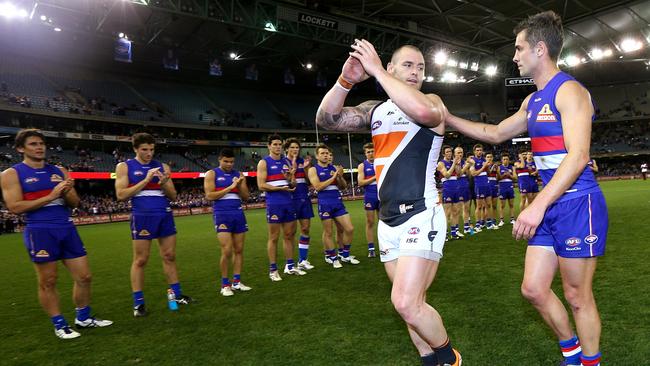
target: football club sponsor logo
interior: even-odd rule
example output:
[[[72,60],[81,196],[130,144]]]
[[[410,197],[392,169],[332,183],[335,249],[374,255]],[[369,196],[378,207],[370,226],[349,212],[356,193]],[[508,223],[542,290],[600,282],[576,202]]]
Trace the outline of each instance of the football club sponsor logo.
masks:
[[[26,184],[30,184],[38,182],[40,180],[36,177],[29,177],[24,180],[24,181]]]
[[[551,110],[549,104],[544,104],[544,105],[537,115],[537,117],[536,121],[539,122],[557,122],[557,118],[556,117]]]
[[[278,169],[278,166],[274,165],[271,165],[270,168],[273,169]]]
[[[414,209],[414,205],[410,204],[409,205],[405,204],[400,204],[398,208],[399,208],[399,212],[403,214],[413,210]]]
[[[569,246],[570,247],[574,247],[580,244],[581,243],[581,239],[576,237],[572,237],[565,240],[565,245]]]
[[[133,175],[136,176],[140,176],[144,175],[144,172],[139,170],[135,170],[137,171],[134,171]]]
[[[279,219],[277,215],[271,215],[270,219],[273,220],[277,220]]]
[[[325,212],[321,215],[324,217],[330,217],[330,214],[327,212]]]
[[[227,225],[222,223],[222,225],[221,223],[218,227],[218,229],[222,230],[226,230],[228,229]]]
[[[288,171],[289,170],[289,166],[285,164],[282,166],[282,170],[284,170]]]
[[[408,234],[411,235],[415,235],[419,234],[420,230],[418,227],[413,227],[409,229]]]
[[[49,253],[45,250],[39,250],[35,255],[35,257],[41,258],[45,258],[50,257]]]
[[[372,123],[371,128],[373,130],[375,130],[381,127],[382,123],[381,121],[376,121]]]
[[[140,236],[148,236],[152,235],[145,229],[142,229],[138,234]]]
[[[598,240],[599,239],[597,235],[593,234],[591,234],[584,238],[585,243],[589,244],[590,245],[595,244]]]
[[[370,203],[366,203],[365,206],[365,207],[369,207],[367,208],[371,207],[371,204]]]
[[[390,250],[388,249],[384,249],[386,250],[381,250],[379,251],[381,256],[385,256],[389,254]]]
[[[59,182],[63,181],[63,179],[60,175],[56,174],[52,174],[50,177],[50,181],[53,182]]]

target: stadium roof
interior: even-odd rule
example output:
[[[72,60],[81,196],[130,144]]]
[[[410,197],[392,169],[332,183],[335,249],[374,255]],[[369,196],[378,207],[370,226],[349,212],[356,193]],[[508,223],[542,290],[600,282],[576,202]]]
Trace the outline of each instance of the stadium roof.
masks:
[[[647,79],[650,27],[650,1],[572,0],[557,1],[439,0],[342,0],[326,1],[304,0],[227,0],[14,0],[11,2],[54,20],[50,25],[59,27],[66,31],[112,40],[121,32],[126,34],[136,47],[147,50],[140,54],[141,59],[158,62],[164,49],[175,48],[185,64],[203,63],[217,56],[225,60],[230,52],[237,52],[238,60],[279,67],[314,65],[314,69],[338,70],[348,51],[354,37],[368,38],[385,57],[397,46],[406,43],[414,44],[427,51],[431,61],[436,52],[443,50],[458,65],[433,67],[436,78],[450,67],[477,83],[490,82],[483,72],[488,65],[497,65],[499,76],[513,75],[516,71],[511,61],[514,36],[511,29],[525,16],[545,10],[554,10],[564,18],[566,43],[562,57],[565,62],[577,61],[572,67],[573,73],[586,83]],[[620,44],[626,36],[642,43],[641,50],[625,53]],[[598,59],[591,54],[594,48],[613,51],[611,56]],[[479,65],[479,71],[468,70],[473,62]],[[612,72],[611,64],[615,65],[616,72]],[[460,63],[467,64],[462,70]]]

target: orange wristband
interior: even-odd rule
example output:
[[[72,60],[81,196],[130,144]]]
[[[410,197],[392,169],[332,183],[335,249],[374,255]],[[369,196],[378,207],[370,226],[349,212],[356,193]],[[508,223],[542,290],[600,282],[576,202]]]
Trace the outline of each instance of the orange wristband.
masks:
[[[351,83],[345,79],[344,79],[342,75],[340,75],[337,81],[338,84],[344,89],[348,91],[351,90],[354,85],[355,84]]]

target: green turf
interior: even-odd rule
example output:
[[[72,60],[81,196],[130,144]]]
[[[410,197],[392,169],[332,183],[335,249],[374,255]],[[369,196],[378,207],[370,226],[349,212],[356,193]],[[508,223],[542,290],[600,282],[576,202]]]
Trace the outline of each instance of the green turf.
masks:
[[[174,314],[166,309],[164,280],[159,255],[154,251],[147,269],[145,293],[151,316],[137,319],[132,318],[129,273],[131,253],[128,223],[121,223],[80,227],[79,231],[87,247],[93,272],[93,309],[98,315],[116,321],[111,328],[86,330],[80,339],[65,341],[55,338],[49,320],[37,303],[35,275],[18,234],[0,236],[3,251],[0,278],[2,289],[0,320],[3,352],[0,364],[33,365],[414,365],[419,361],[403,324],[392,308],[389,298],[390,287],[379,260],[365,259],[364,216],[360,202],[347,204],[356,228],[353,251],[362,261],[361,265],[334,270],[321,260],[320,222],[314,221],[311,260],[317,267],[306,276],[299,278],[285,276],[282,282],[272,283],[267,279],[266,228],[263,209],[246,212],[251,229],[247,235],[243,281],[254,290],[228,298],[219,295],[218,257],[219,251],[209,215],[178,218],[178,264],[184,291],[201,301]],[[447,245],[437,278],[429,292],[429,301],[442,315],[453,343],[462,352],[465,365],[554,365],[559,359],[559,350],[551,333],[534,310],[519,294],[525,243],[513,241],[507,224],[501,231],[482,233],[468,239]],[[602,347],[605,365],[645,365],[650,358],[650,296],[647,292],[650,276],[646,262],[650,255],[647,221],[650,204],[650,183],[641,181],[602,183],[609,204],[610,222],[607,255],[600,260],[595,283],[595,291],[603,322]],[[73,320],[70,277],[62,270],[59,283],[62,306],[69,321]]]

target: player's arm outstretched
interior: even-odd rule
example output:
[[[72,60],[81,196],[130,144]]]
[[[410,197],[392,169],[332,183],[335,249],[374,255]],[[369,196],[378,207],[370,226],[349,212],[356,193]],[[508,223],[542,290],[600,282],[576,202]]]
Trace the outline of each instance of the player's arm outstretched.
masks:
[[[523,102],[520,108],[516,113],[500,122],[496,125],[475,122],[463,119],[448,112],[446,120],[447,125],[456,129],[462,134],[471,138],[495,145],[524,133],[527,129],[527,107],[531,94]]]
[[[411,87],[402,81],[392,75],[384,68],[378,55],[372,44],[364,39],[361,40],[355,39],[355,43],[351,46],[354,51],[349,54],[359,61],[368,75],[373,76],[386,92],[390,98],[401,110],[418,123],[429,128],[433,128],[444,122],[447,113],[447,109],[441,99],[436,94],[425,94],[418,90]],[[424,65],[409,65],[412,67],[420,67],[424,68]]]
[[[516,239],[529,239],[534,235],[537,227],[543,218],[546,209],[570,188],[584,169],[589,160],[591,138],[592,118],[594,111],[590,96],[587,90],[575,81],[566,81],[558,90],[555,100],[557,109],[562,117],[563,137],[567,154],[564,158],[549,182],[526,209],[520,213],[513,229]]]
[[[368,130],[370,126],[371,114],[372,109],[381,101],[367,101],[355,107],[343,107],[344,103],[349,91],[354,84],[364,81],[369,77],[364,70],[359,61],[352,57],[349,57],[344,64],[341,75],[336,83],[328,92],[323,99],[318,109],[316,117],[316,122],[318,126],[328,130],[348,131],[351,132]]]
[[[0,186],[2,190],[2,195],[5,203],[9,211],[15,214],[21,214],[38,209],[63,196],[72,186],[71,180],[65,180],[57,184],[48,195],[39,198],[34,200],[23,200],[23,192],[19,180],[17,171],[13,168],[7,168],[0,176]]]
[[[267,167],[266,160],[263,159],[258,162],[257,171],[257,180],[258,188],[263,191],[267,192],[272,191],[286,191],[293,192],[295,189],[295,187],[283,186],[274,186],[266,183],[267,173]]]

